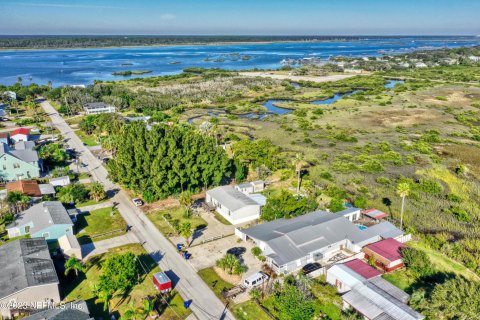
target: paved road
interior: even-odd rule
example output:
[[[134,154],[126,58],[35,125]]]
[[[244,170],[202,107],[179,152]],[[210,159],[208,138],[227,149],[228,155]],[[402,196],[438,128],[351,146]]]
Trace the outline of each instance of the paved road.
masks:
[[[133,226],[132,231],[144,248],[167,274],[172,278],[178,291],[184,300],[192,300],[191,308],[198,320],[209,319],[236,319],[197,274],[188,262],[183,259],[172,245],[158,230],[142,211],[135,207],[125,192],[108,179],[108,174],[101,161],[93,155],[59,114],[48,102],[44,101],[40,104],[52,120],[53,124],[68,141],[69,146],[80,152],[80,161],[86,163],[93,179],[103,184],[106,191],[118,190],[112,201],[118,203],[117,208],[128,225]]]

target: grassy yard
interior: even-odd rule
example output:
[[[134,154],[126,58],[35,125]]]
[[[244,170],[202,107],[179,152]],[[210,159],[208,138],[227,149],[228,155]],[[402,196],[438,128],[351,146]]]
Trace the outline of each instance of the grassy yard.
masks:
[[[236,318],[236,319],[241,320],[248,320],[252,319],[261,320],[271,320],[259,306],[254,302],[254,301],[250,300],[245,302],[234,305],[231,308],[231,310]]]
[[[83,131],[79,130],[75,131],[76,134],[82,141],[84,143],[88,146],[95,146],[100,144],[98,143],[93,135],[86,135]]]
[[[77,203],[75,206],[75,207],[80,208],[80,207],[84,207],[97,204],[102,203],[109,201],[109,199],[107,198],[104,199],[99,201],[97,201],[93,199],[87,200],[83,202]]]
[[[199,216],[193,215],[189,218],[184,218],[184,208],[180,207],[169,209],[151,213],[148,214],[149,219],[152,221],[159,231],[163,234],[167,236],[172,233],[175,231],[168,225],[164,218],[165,213],[170,215],[169,221],[173,221],[178,219],[180,224],[187,221],[190,222],[193,229],[198,229],[207,226],[207,222]]]
[[[407,270],[403,269],[395,271],[394,272],[382,275],[383,278],[404,291],[408,291],[409,287],[416,282],[416,278],[411,275]]]
[[[61,291],[66,301],[71,301],[81,299],[86,301],[92,316],[96,319],[102,318],[107,320],[109,317],[103,309],[103,303],[97,300],[96,296],[92,293],[92,289],[97,282],[101,274],[101,264],[109,257],[130,252],[134,253],[146,269],[147,273],[142,275],[140,282],[124,297],[114,297],[110,303],[110,309],[111,313],[119,313],[120,315],[126,310],[129,303],[134,300],[137,305],[140,305],[142,299],[148,295],[153,296],[157,296],[157,291],[152,284],[152,275],[161,270],[139,244],[133,244],[112,249],[107,253],[91,257],[86,264],[86,273],[81,275],[77,278],[62,279],[61,284]],[[190,314],[190,310],[183,308],[183,300],[174,289],[169,303],[170,307],[163,311],[162,315],[162,319],[180,319],[184,319]]]
[[[198,272],[199,275],[203,280],[221,300],[224,301],[223,297],[221,296],[221,292],[225,289],[229,289],[233,287],[234,287],[234,285],[227,282],[220,278],[213,268],[211,267],[209,268],[203,269]]]
[[[217,212],[215,210],[214,214],[215,218],[220,222],[225,225],[231,225],[231,223],[221,215]]]
[[[112,208],[103,208],[101,209],[95,210],[78,216],[78,220],[76,224],[76,228],[77,232],[76,236],[81,244],[103,240],[124,234],[126,228],[126,224],[119,212],[115,209],[112,214]]]

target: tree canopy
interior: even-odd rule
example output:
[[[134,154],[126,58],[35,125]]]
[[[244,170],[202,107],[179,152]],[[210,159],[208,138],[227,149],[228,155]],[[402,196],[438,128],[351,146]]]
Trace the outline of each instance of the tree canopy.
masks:
[[[262,211],[261,218],[265,220],[270,221],[279,218],[289,218],[297,216],[316,209],[317,205],[315,201],[311,199],[303,197],[297,197],[285,190],[283,190],[277,195],[273,195],[267,198],[267,202]]]
[[[108,163],[111,178],[129,188],[147,195],[150,200],[154,200],[162,198],[188,190],[193,192],[212,185],[217,185],[229,174],[230,162],[224,150],[216,146],[214,139],[201,134],[186,126],[155,125],[149,130],[144,123],[137,122],[122,127],[119,136],[116,157]]]

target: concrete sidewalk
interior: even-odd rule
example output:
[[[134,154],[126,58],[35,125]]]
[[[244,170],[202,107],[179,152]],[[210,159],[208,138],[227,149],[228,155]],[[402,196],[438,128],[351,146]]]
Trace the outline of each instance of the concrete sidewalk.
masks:
[[[106,252],[110,249],[125,245],[134,243],[138,243],[138,239],[134,235],[133,233],[129,232],[124,235],[96,242],[89,243],[81,245],[83,260],[86,261],[91,257],[95,255],[101,254]]]

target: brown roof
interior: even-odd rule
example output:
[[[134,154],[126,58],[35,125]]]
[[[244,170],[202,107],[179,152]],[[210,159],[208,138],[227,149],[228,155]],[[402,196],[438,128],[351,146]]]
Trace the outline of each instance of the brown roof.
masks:
[[[41,194],[37,181],[33,180],[20,180],[18,181],[10,182],[6,184],[7,193],[8,192],[19,192],[25,195],[31,196],[34,197],[39,197],[42,195]]]

